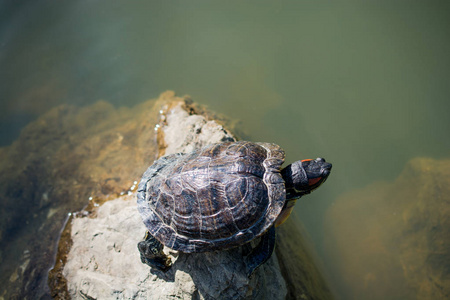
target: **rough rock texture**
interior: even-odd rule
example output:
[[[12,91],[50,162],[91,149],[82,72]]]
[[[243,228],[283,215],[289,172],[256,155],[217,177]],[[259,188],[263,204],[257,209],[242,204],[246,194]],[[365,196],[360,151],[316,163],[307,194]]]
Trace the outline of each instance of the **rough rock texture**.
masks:
[[[69,293],[73,299],[229,299],[284,299],[287,291],[275,254],[269,261],[256,271],[251,280],[246,277],[241,248],[223,251],[195,254],[175,253],[166,248],[165,252],[171,254],[175,265],[166,273],[151,271],[149,267],[141,263],[136,245],[143,236],[145,229],[138,212],[134,193],[108,202],[98,209],[95,218],[73,218],[71,229],[73,244],[63,273],[68,282]],[[157,130],[163,130],[164,136],[165,154],[190,151],[209,143],[232,140],[232,136],[214,121],[207,121],[203,116],[191,115],[182,108],[183,102],[163,109],[163,114]],[[148,165],[153,162],[150,158]]]
[[[335,269],[335,282],[339,283],[343,299],[450,299],[450,159],[437,160],[426,158],[415,158],[408,163],[399,177],[394,182],[379,182],[362,189],[343,195],[328,212],[326,228],[327,239],[325,243]]]
[[[188,153],[207,144],[222,141],[235,141],[234,137],[229,134],[223,127],[213,120],[208,120],[203,116],[194,114],[190,114],[183,108],[181,103],[171,109],[162,117],[164,125],[161,127],[164,133],[165,155],[182,152]]]

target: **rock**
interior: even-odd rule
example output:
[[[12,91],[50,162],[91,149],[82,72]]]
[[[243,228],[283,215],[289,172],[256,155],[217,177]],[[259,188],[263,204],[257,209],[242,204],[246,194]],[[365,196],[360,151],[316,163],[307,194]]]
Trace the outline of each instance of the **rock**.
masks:
[[[166,155],[183,152],[187,153],[211,143],[217,142],[234,141],[236,140],[226,131],[222,125],[217,124],[217,122],[213,120],[208,121],[202,115],[189,115],[187,111],[182,108],[183,104],[180,102],[167,112],[164,119],[168,125],[162,127],[164,132],[165,150],[164,154]]]
[[[241,248],[236,248],[226,251],[191,254],[178,253],[165,247],[165,252],[172,256],[173,266],[167,273],[151,270],[149,266],[141,263],[136,244],[142,239],[145,229],[137,210],[136,195],[134,193],[107,202],[97,209],[95,217],[83,217],[73,218],[71,225],[73,245],[68,255],[63,274],[66,279],[69,293],[73,299],[248,299],[284,299],[287,293],[286,286],[275,255],[265,264],[257,270],[251,280],[246,277]],[[202,116],[190,115],[184,108],[185,102],[178,102],[167,106],[162,111],[160,126],[156,128],[162,131],[164,139],[165,154],[190,151],[210,143],[235,140],[221,125],[212,120],[208,121]],[[153,163],[151,158],[146,165]]]
[[[324,244],[331,259],[329,264],[335,268],[334,281],[338,283],[344,299],[450,299],[450,159],[437,160],[429,158],[415,158],[410,161],[397,179],[391,182],[378,182],[364,188],[350,192],[340,197],[327,213],[326,233],[327,239]]]
[[[149,164],[158,154],[158,147],[153,132],[158,121],[158,111],[169,103],[191,101],[186,97],[176,97],[172,91],[164,92],[158,99],[149,100],[130,108],[126,107],[117,108],[105,101],[100,101],[84,107],[61,105],[52,109],[25,127],[18,139],[8,146],[0,148],[0,242],[0,282],[3,283],[0,290],[0,299],[25,299],[50,298],[50,291],[47,284],[48,271],[55,262],[56,246],[68,212],[82,210],[87,204],[117,197],[121,192],[127,192],[134,181],[138,180]],[[49,283],[53,294],[64,298],[64,279],[57,269],[63,264],[59,257],[55,267],[50,273]],[[184,106],[191,112],[202,110],[193,104]],[[71,244],[68,239],[58,245],[62,251]],[[89,198],[95,199],[89,202]]]
[[[118,198],[120,194],[134,193],[130,189],[153,160],[163,153],[176,152],[184,147],[195,144],[199,146],[211,139],[228,140],[231,136],[221,124],[236,133],[236,124],[231,124],[227,118],[211,112],[186,97],[176,97],[174,92],[169,91],[161,94],[158,99],[149,100],[130,108],[125,107],[117,108],[103,100],[84,107],[62,105],[54,108],[26,126],[19,137],[12,145],[0,148],[0,193],[2,197],[0,205],[0,299],[69,299],[67,280],[63,275],[63,269],[73,243],[69,225],[61,234],[61,228],[67,220],[67,213],[71,211],[79,211],[88,205],[77,218],[84,214],[89,216],[83,220],[93,220],[97,212],[93,209],[107,200]],[[277,247],[277,253],[283,253],[283,274],[289,283],[288,299],[304,296],[308,299],[315,299],[316,293],[309,283],[322,281],[322,277],[311,267],[311,256],[303,254],[306,250],[297,244],[285,247],[283,243],[283,248]],[[222,278],[231,278],[229,282],[243,288],[236,289],[241,296],[246,288],[249,297],[260,297],[257,293],[264,293],[267,299],[286,292],[281,279],[273,274],[268,276],[277,280],[271,281],[257,272],[248,287],[241,277],[224,273]],[[168,125],[172,117],[185,119],[183,127],[171,131],[175,134],[185,129],[184,138],[174,138]],[[284,225],[278,231],[284,242],[303,238],[295,231],[290,229],[283,235]],[[277,259],[272,259],[259,272],[266,273],[277,268]],[[290,277],[295,273],[286,270],[285,265],[302,270],[301,274],[308,274],[306,278]],[[209,288],[201,286],[206,282],[201,275],[192,278],[191,282],[199,286],[198,291]],[[181,255],[177,263],[180,268],[175,275],[190,274],[183,266],[185,257]],[[79,289],[85,293],[99,293],[101,286],[92,283],[89,289]],[[239,248],[222,253],[232,258],[241,255]],[[200,262],[205,263],[215,258],[215,253],[205,255]],[[134,239],[142,239],[143,231],[128,236]],[[164,134],[171,145],[177,145],[167,149]],[[155,139],[155,124],[160,125],[156,132],[160,138]],[[174,110],[170,103],[178,103],[179,107]],[[99,281],[102,276],[97,273],[94,279]],[[74,217],[68,220],[70,226]],[[296,248],[296,255],[291,255]]]

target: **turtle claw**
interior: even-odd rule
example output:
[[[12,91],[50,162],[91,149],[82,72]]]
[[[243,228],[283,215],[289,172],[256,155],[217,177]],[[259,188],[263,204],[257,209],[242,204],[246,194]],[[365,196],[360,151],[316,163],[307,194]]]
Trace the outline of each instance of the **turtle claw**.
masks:
[[[143,241],[139,242],[137,246],[140,253],[141,262],[164,272],[168,271],[172,265],[171,258],[163,252],[163,245],[157,240],[147,232],[145,236]]]
[[[152,258],[148,258],[141,254],[141,262],[159,270],[166,272],[170,269],[172,265],[171,258],[165,255]]]

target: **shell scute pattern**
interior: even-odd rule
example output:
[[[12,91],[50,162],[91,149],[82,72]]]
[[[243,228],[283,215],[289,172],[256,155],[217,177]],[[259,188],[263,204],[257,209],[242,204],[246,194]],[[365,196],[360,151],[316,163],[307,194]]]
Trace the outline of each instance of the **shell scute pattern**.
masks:
[[[254,223],[263,218],[266,213],[266,210],[269,205],[270,200],[267,193],[267,188],[263,181],[252,177],[240,178],[241,186],[235,189],[229,188],[228,193],[228,199],[231,200],[234,205],[230,206],[234,221],[239,230],[243,230],[250,227]]]
[[[138,189],[138,209],[150,233],[168,247],[185,252],[198,252],[229,248],[242,244],[262,234],[272,225],[282,208],[285,198],[284,182],[279,172],[284,159],[284,151],[277,145],[264,143],[236,142],[211,145],[188,154],[176,154],[161,158],[145,172]]]

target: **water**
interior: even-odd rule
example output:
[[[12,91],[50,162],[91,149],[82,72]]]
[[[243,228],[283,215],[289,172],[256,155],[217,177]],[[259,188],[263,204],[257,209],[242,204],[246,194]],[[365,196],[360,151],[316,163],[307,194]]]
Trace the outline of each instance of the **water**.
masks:
[[[342,195],[381,180],[392,182],[397,178],[410,160],[416,157],[449,158],[450,102],[450,35],[449,4],[443,1],[412,2],[408,1],[339,2],[273,1],[155,1],[117,2],[93,1],[59,2],[40,0],[36,1],[0,1],[0,145],[8,145],[16,139],[22,127],[56,105],[67,103],[83,106],[103,99],[117,106],[132,106],[171,88],[181,95],[190,94],[195,101],[208,105],[211,109],[241,121],[241,129],[250,140],[275,142],[285,148],[288,162],[307,157],[324,157],[334,164],[333,174],[323,188],[298,203],[296,209],[324,263],[324,272],[331,278],[341,271],[330,262],[330,253],[322,245],[330,240],[323,226],[328,217],[327,212]],[[330,284],[345,297],[354,294],[352,285],[330,278]]]

